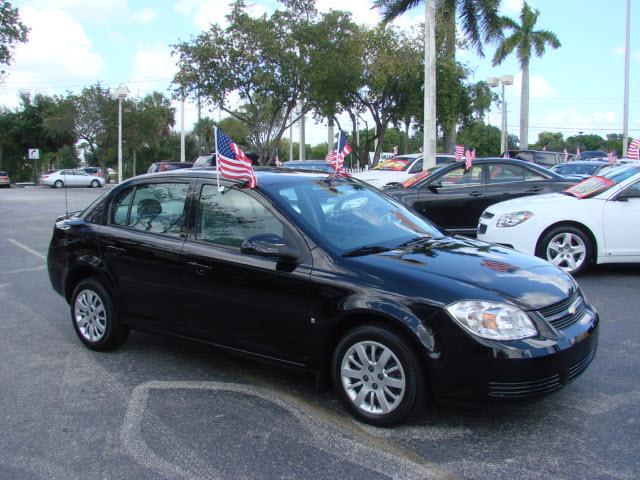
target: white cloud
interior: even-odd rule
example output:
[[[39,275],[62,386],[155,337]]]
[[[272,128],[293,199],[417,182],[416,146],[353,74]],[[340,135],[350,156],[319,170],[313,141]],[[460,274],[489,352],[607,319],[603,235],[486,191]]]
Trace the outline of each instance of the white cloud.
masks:
[[[174,9],[183,16],[190,17],[195,25],[202,30],[207,30],[210,24],[217,24],[224,27],[228,23],[226,17],[231,10],[227,1],[222,6],[220,1],[200,0],[180,0],[174,5]],[[271,11],[261,3],[247,2],[247,9],[249,14],[255,18]]]
[[[126,18],[131,14],[126,0],[33,0],[29,5],[40,10],[52,8],[61,10],[68,14],[72,17],[85,23],[105,23],[115,17],[122,18]]]
[[[70,88],[77,84],[98,79],[103,72],[104,62],[101,56],[94,49],[82,25],[66,13],[55,7],[40,9],[32,7],[22,7],[21,12],[22,19],[31,29],[28,43],[18,45],[15,51],[14,63],[7,68],[8,75],[3,86],[3,103],[14,106],[17,100],[15,96],[18,90],[49,93],[60,93],[60,86]],[[57,87],[59,91],[52,91]]]
[[[530,123],[538,130],[566,131],[568,135],[575,135],[579,131],[589,132],[592,131],[601,135],[605,132],[600,129],[606,129],[612,131],[617,131],[620,127],[616,113],[612,111],[594,111],[588,112],[582,111],[572,106],[562,110],[555,110],[551,109],[543,114],[532,116]]]
[[[535,99],[552,98],[557,96],[557,92],[546,79],[546,78],[540,75],[530,75],[529,84],[530,98]],[[522,87],[522,76],[514,76],[514,91],[520,92]]]
[[[158,80],[162,80],[166,83],[171,80],[177,71],[175,62],[171,55],[171,49],[166,45],[159,42],[151,46],[139,49],[135,54],[133,58],[133,66],[131,76],[131,81],[140,80],[147,80],[151,79]]]
[[[503,0],[501,7],[501,13],[505,15],[512,16],[512,17],[520,15],[522,8],[523,4],[523,0]],[[528,2],[531,7],[533,7],[533,2]]]
[[[133,21],[142,24],[148,24],[154,22],[157,16],[157,12],[154,9],[145,7],[140,10],[133,13],[131,17]]]

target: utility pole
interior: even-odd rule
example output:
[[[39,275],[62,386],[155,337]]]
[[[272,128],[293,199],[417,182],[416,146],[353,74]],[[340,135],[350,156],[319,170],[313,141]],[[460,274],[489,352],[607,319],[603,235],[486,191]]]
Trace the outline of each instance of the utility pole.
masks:
[[[626,156],[628,149],[628,126],[629,108],[629,69],[630,47],[630,27],[631,5],[631,0],[627,0],[626,19],[626,31],[625,52],[624,83],[623,132],[623,151],[621,155]]]
[[[289,133],[289,161],[293,160],[293,124],[292,120],[295,115],[295,108],[294,108],[291,113],[289,118],[290,122]]]
[[[425,6],[424,49],[425,62],[424,95],[423,162],[423,171],[436,166],[436,63],[435,40],[435,0],[424,0]]]
[[[299,159],[302,160],[306,160],[305,143],[305,115],[303,114],[300,119],[300,139],[299,152],[300,156]]]
[[[185,100],[183,96],[181,103],[181,115],[180,146],[180,162],[183,163],[186,161],[185,144]]]
[[[328,148],[328,152],[332,151],[333,149],[334,135],[334,123],[333,118],[329,118],[328,121],[328,138],[327,142]]]

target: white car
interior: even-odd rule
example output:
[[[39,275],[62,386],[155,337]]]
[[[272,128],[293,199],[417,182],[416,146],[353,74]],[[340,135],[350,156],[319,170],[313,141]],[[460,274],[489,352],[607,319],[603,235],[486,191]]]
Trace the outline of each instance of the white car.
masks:
[[[89,174],[82,169],[66,169],[44,174],[40,177],[40,184],[50,186],[56,188],[61,188],[65,186],[72,187],[72,186],[91,187],[95,188],[104,186],[105,180],[101,177],[94,176]]]
[[[578,274],[588,267],[590,263],[615,263],[640,262],[640,165],[626,165],[610,170],[601,177],[591,177],[561,193],[519,198],[495,204],[489,207],[482,213],[478,227],[478,240],[499,244],[545,259],[572,274]]]
[[[382,188],[386,186],[396,186],[408,179],[413,175],[423,170],[423,158],[421,154],[408,154],[394,157],[388,160],[382,161],[372,169],[367,171],[352,174],[353,177],[368,183],[378,188]],[[436,156],[436,165],[455,162],[454,155],[441,154]]]

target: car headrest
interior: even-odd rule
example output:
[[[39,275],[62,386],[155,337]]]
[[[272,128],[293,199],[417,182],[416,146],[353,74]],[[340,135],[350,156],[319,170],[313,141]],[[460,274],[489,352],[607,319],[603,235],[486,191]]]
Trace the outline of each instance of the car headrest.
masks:
[[[147,199],[143,199],[138,203],[137,208],[137,214],[139,217],[157,215],[162,213],[162,208],[160,203],[157,199],[149,198]]]

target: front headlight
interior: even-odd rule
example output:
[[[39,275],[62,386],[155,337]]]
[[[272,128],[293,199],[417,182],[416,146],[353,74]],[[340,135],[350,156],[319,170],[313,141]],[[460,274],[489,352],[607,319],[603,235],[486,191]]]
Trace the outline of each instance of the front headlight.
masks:
[[[511,305],[501,303],[484,301],[460,301],[445,308],[448,312],[460,325],[472,333],[484,338],[499,340],[516,340],[536,336],[538,332],[530,319],[524,311]]]
[[[512,227],[517,225],[527,220],[533,216],[533,213],[529,211],[519,211],[505,214],[501,216],[497,223],[497,227]]]

